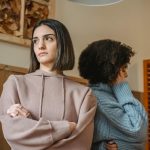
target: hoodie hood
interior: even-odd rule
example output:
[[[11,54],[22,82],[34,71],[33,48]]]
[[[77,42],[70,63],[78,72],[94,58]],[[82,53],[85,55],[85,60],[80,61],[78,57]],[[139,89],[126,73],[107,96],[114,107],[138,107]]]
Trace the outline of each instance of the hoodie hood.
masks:
[[[30,75],[41,76],[48,77],[52,76],[59,77],[64,77],[64,75],[62,74],[58,74],[51,72],[47,72],[43,70],[39,69],[34,72],[30,73]]]

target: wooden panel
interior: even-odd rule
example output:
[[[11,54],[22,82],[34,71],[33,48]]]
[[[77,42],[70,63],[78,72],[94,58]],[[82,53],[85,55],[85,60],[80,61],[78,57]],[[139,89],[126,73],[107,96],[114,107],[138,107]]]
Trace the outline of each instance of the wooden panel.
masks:
[[[88,81],[85,79],[77,77],[72,76],[68,76],[68,78],[72,80],[80,83],[86,85],[88,85]]]
[[[144,100],[144,93],[143,92],[135,91],[133,90],[132,92],[135,98],[136,98],[144,105],[145,105]]]
[[[144,106],[145,106],[148,113],[148,134],[147,149],[145,150],[149,150],[150,148],[150,59],[148,60],[144,60],[143,64],[144,68],[143,66],[144,70]]]

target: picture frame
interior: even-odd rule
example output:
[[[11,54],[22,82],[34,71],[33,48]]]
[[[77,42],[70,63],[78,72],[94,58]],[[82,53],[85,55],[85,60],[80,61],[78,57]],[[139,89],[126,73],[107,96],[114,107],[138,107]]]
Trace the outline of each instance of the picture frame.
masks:
[[[3,41],[12,43],[28,47],[30,46],[31,38],[32,31],[33,27],[38,20],[49,18],[54,18],[55,14],[55,0],[1,0],[0,3],[0,40]]]

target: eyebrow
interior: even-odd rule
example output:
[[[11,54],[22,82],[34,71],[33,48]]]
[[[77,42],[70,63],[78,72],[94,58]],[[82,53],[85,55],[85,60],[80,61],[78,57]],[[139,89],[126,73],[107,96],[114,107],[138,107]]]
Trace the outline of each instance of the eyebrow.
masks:
[[[41,37],[45,37],[51,35],[55,36],[55,34],[46,34]],[[39,37],[34,37],[31,39],[35,39]]]

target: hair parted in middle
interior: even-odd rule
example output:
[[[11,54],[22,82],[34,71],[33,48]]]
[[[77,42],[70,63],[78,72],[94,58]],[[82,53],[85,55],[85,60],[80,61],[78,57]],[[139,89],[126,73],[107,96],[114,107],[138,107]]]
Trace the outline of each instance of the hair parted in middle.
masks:
[[[113,81],[116,80],[120,69],[123,65],[127,65],[130,63],[130,59],[134,54],[131,47],[118,41],[113,40],[109,39],[102,39],[104,40],[95,41],[88,45],[82,52],[79,58],[79,62],[78,66],[79,70],[81,76],[86,79],[89,80],[89,83],[94,84],[101,82],[104,83],[109,84]]]
[[[39,26],[44,25],[46,25],[47,26],[53,30],[55,34],[57,42],[57,50],[58,48],[56,59],[54,64],[52,70],[56,70],[60,71],[69,70],[73,69],[75,60],[74,50],[71,38],[69,32],[63,23],[59,22],[58,20],[52,19],[44,19],[46,20],[41,20],[36,23],[33,29],[32,34],[32,39],[33,37],[34,32]],[[39,69],[40,65],[38,61],[34,52],[34,46],[33,42],[31,42],[31,46],[30,61],[30,65],[29,72],[33,72],[38,69]]]

